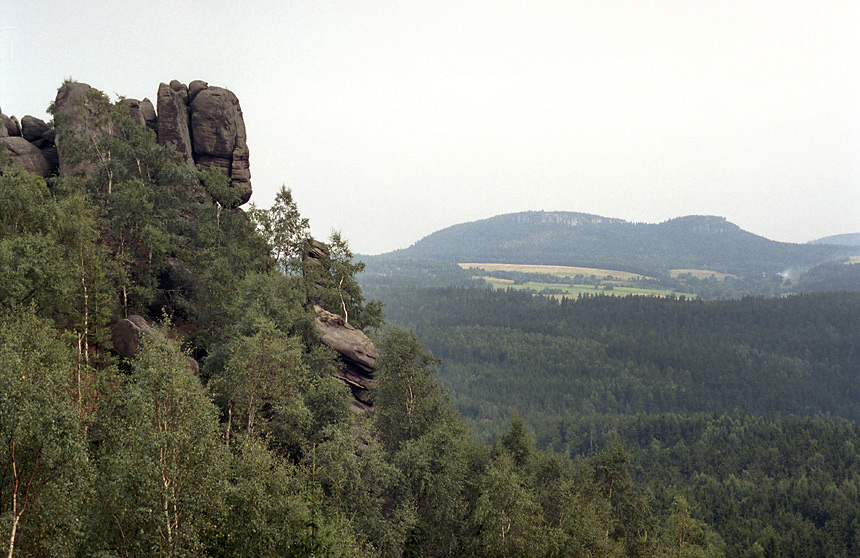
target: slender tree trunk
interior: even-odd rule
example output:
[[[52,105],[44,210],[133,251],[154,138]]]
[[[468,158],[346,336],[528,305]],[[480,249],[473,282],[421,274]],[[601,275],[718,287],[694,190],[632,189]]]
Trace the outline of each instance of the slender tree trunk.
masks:
[[[15,495],[13,495],[13,515],[11,531],[9,543],[9,548],[7,558],[12,558],[13,556],[16,533],[19,521],[20,516],[16,512],[14,508],[15,506]]]
[[[348,313],[347,309],[343,295],[342,289],[342,285],[345,277],[341,277],[338,286],[338,291],[344,316],[344,322],[348,324]]]
[[[38,470],[39,461],[41,454],[41,450],[37,451],[34,465],[32,473],[27,481],[23,497],[23,501],[19,501],[20,481],[17,465],[15,450],[15,442],[14,437],[10,439],[8,446],[9,455],[11,462],[13,477],[12,506],[12,521],[7,558],[13,558],[15,541],[17,534],[17,530],[20,520],[28,506],[32,484]]]
[[[228,404],[228,411],[227,409],[228,416],[228,420],[226,430],[226,445],[228,449],[230,446],[230,441],[232,421],[232,408],[233,404],[231,399]]]
[[[83,351],[84,361],[88,366],[88,354],[89,350],[88,343],[89,307],[88,302],[88,289],[86,281],[85,264],[82,253],[80,258],[81,268],[81,278],[83,297]]]

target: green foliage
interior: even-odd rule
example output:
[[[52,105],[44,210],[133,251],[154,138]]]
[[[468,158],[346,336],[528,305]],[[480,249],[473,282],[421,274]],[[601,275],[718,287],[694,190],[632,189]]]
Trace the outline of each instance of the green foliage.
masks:
[[[310,238],[309,220],[301,217],[296,204],[293,199],[291,190],[282,185],[275,197],[275,202],[269,210],[258,208],[252,204],[248,212],[258,231],[268,244],[271,256],[277,261],[285,273],[294,273],[300,269],[299,265],[303,256],[302,252],[306,243]]]
[[[12,315],[6,314],[0,322],[0,459],[0,532],[5,552],[11,557],[16,549],[19,555],[45,555],[72,556],[82,526],[80,522],[88,477],[88,466],[80,418],[69,395],[75,361],[73,353],[52,326],[36,316],[32,308],[20,308]]]
[[[270,414],[280,415],[282,420],[290,420],[286,415],[305,415],[309,420],[309,414],[298,396],[307,390],[310,375],[302,359],[303,348],[300,340],[278,331],[271,322],[260,322],[256,333],[252,336],[241,336],[236,341],[227,365],[224,383],[232,410],[239,417],[245,417],[245,432],[250,437],[254,436],[255,418],[264,406],[273,407]]]
[[[93,534],[98,537],[92,544],[106,551],[120,552],[128,556],[182,556],[200,553],[215,534],[225,505],[219,484],[224,476],[228,461],[227,449],[220,441],[216,410],[204,388],[192,373],[186,358],[165,338],[147,338],[143,348],[132,364],[132,374],[117,379],[117,386],[106,393],[98,426],[99,437],[98,470],[99,529]]]
[[[57,199],[48,190],[43,179],[27,173],[13,172],[0,175],[0,195],[8,195],[9,203],[0,210],[0,302],[7,307],[32,303],[60,326],[75,331],[83,359],[88,360],[89,344],[104,339],[106,325],[115,309],[114,290],[119,271],[111,260],[108,249],[101,243],[97,218],[87,196],[73,189]],[[56,185],[58,191],[68,186],[65,181]]]
[[[860,446],[856,430],[858,385],[856,374],[860,302],[855,294],[841,293],[709,302],[605,297],[562,303],[518,294],[459,289],[390,291],[385,298],[390,319],[411,326],[444,361],[437,374],[478,437],[501,440],[509,448],[524,447],[519,427],[506,432],[505,425],[517,413],[534,432],[538,447],[550,448],[574,458],[593,457],[608,448],[618,436],[629,449],[630,468],[643,502],[652,502],[659,523],[641,523],[642,509],[607,515],[625,530],[616,533],[627,551],[640,540],[669,545],[662,533],[671,531],[672,501],[680,493],[688,500],[691,518],[716,528],[725,544],[709,530],[696,548],[741,556],[757,545],[779,555],[849,555],[856,550],[851,524],[860,512],[852,496],[860,470],[854,448]],[[588,517],[570,527],[584,540],[594,540]],[[603,518],[599,504],[592,512]]]
[[[222,208],[235,208],[241,200],[242,194],[239,190],[231,187],[230,180],[225,174],[215,167],[212,167],[204,171],[198,171],[198,177],[204,189],[218,206],[219,213]]]
[[[323,522],[311,491],[307,489],[308,481],[301,471],[278,457],[258,442],[248,440],[234,451],[227,479],[228,487],[225,492],[225,503],[228,510],[222,528],[213,541],[213,556],[328,556],[333,557],[364,556],[350,532],[340,524]]]
[[[407,441],[416,439],[429,430],[446,413],[444,396],[431,376],[439,362],[421,346],[414,334],[403,330],[390,329],[385,332],[379,344],[381,356],[377,377],[378,387],[374,395],[376,421],[383,444],[390,450],[397,450]]]
[[[532,414],[543,416],[598,413],[725,412],[741,411],[760,415],[829,413],[851,419],[860,417],[855,402],[860,395],[860,381],[844,371],[853,369],[860,340],[860,296],[843,293],[703,302],[631,297],[596,297],[560,303],[519,293],[496,293],[486,290],[432,289],[424,290],[389,290],[384,299],[391,322],[412,328],[444,363],[439,376],[451,391],[455,403],[477,429],[492,428],[495,436],[517,410],[533,425]],[[560,440],[557,451],[568,450]]]
[[[0,171],[9,168],[12,164],[12,157],[5,143],[0,141]]]

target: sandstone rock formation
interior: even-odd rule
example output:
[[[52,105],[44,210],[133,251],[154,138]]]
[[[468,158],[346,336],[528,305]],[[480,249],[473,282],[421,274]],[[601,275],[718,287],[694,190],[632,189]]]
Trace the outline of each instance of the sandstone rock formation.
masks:
[[[146,126],[146,121],[141,110],[141,102],[132,98],[125,98],[120,101],[120,105],[124,106],[127,110],[133,121],[134,121],[141,126]]]
[[[50,168],[48,161],[39,149],[22,137],[6,137],[0,139],[5,146],[10,157],[11,155],[12,165],[23,170],[42,176],[48,176]]]
[[[87,105],[87,100],[101,94],[98,90],[84,83],[74,82],[66,82],[59,88],[55,101],[54,116],[60,138],[58,142],[59,168],[61,172],[71,174],[86,174],[90,171],[90,167],[83,163],[71,164],[75,156],[71,153],[64,154],[64,148],[62,138],[75,136],[87,138],[91,141],[96,140],[104,131],[98,129],[96,116]],[[66,150],[72,151],[67,146]]]
[[[140,350],[144,338],[150,338],[163,335],[155,327],[149,324],[145,318],[139,315],[132,315],[115,323],[111,328],[111,337],[116,353],[129,360],[134,359]],[[199,375],[199,365],[196,360],[183,354],[190,369],[195,375]]]
[[[157,330],[147,322],[144,317],[137,315],[132,315],[128,317],[120,320],[113,325],[111,329],[111,338],[114,346],[114,350],[121,356],[130,360],[136,356],[140,349],[140,344],[145,336],[153,336],[158,335]]]
[[[20,124],[16,117],[4,115],[0,111],[0,141],[12,166],[30,172],[46,177],[56,170],[57,158],[53,130],[42,120],[29,115],[22,118]]]
[[[159,86],[157,96],[157,135],[159,144],[164,145],[170,144],[174,146],[177,152],[181,154],[189,165],[193,167],[194,161],[189,124],[189,109],[187,103],[187,90],[183,89],[178,82],[175,88],[162,82]]]
[[[242,112],[237,97],[230,91],[220,87],[202,87],[203,82],[193,82],[195,86],[190,107],[191,111],[191,132],[195,160],[203,169],[215,167],[231,179],[231,186],[239,195],[239,205],[247,202],[251,195],[250,171],[246,132]]]
[[[232,193],[220,202],[233,207],[246,203],[251,197],[249,154],[244,120],[239,102],[235,94],[225,88],[210,86],[205,81],[195,80],[188,86],[175,79],[168,84],[160,83],[156,97],[157,113],[150,100],[123,99],[120,104],[126,108],[134,121],[155,131],[160,145],[172,144],[192,169],[198,165],[204,169],[215,168],[229,178]],[[73,144],[77,141],[96,142],[109,131],[99,128],[99,117],[93,108],[102,100],[107,101],[103,94],[85,83],[67,81],[59,89],[56,96],[54,114],[58,129],[51,128],[45,121],[27,115],[20,122],[13,116],[0,115],[0,136],[17,166],[46,177],[58,168],[65,173],[87,175],[93,168],[75,161]],[[22,138],[41,151],[41,156],[18,140],[6,141],[14,137]],[[58,134],[61,138],[58,152],[55,139]],[[63,155],[63,143],[69,152]]]
[[[43,134],[48,131],[49,127],[44,121],[33,116],[27,115],[22,118],[20,123],[21,127],[21,134],[23,138],[32,143],[42,141]]]
[[[157,132],[157,117],[155,109],[152,103],[148,98],[145,98],[139,102],[139,110],[142,117],[147,128]]]
[[[21,131],[19,122],[15,116],[7,117],[5,122],[7,134],[9,136],[21,136]]]
[[[190,166],[198,165],[204,169],[215,168],[228,177],[236,199],[235,205],[245,204],[250,198],[252,192],[246,130],[240,104],[235,94],[225,88],[210,86],[203,80],[194,80],[187,86],[174,79],[169,84],[161,83],[158,87],[156,128],[159,144],[173,144]],[[141,113],[145,111],[141,101]]]
[[[336,376],[350,388],[357,402],[354,407],[361,410],[369,409],[371,404],[369,391],[377,387],[373,376],[376,369],[379,352],[370,339],[361,331],[346,322],[339,316],[325,310],[316,305],[314,309],[316,314],[315,327],[320,336],[321,342],[338,353],[342,365]]]

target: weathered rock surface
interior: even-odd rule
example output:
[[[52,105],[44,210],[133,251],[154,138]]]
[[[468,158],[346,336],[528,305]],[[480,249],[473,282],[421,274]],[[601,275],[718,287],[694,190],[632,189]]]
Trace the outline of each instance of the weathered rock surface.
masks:
[[[231,185],[239,194],[239,205],[247,202],[251,195],[250,171],[246,132],[242,112],[237,97],[229,90],[219,87],[203,87],[203,82],[192,82],[194,86],[191,105],[191,134],[195,159],[202,168],[216,168],[231,179]]]
[[[335,376],[350,387],[355,399],[367,407],[371,404],[369,391],[376,387],[376,382],[373,377],[379,356],[379,351],[368,337],[361,331],[344,321],[342,317],[327,311],[319,306],[314,306],[316,316],[315,327],[320,336],[320,341],[337,352],[343,365]]]
[[[111,329],[111,336],[115,351],[121,356],[129,360],[134,359],[140,350],[144,338],[151,338],[163,335],[157,329],[147,322],[145,318],[139,315],[132,315],[115,323]],[[195,375],[199,375],[199,365],[195,359],[182,354],[191,370]]]
[[[88,96],[102,95],[99,91],[85,83],[73,82],[65,82],[58,91],[55,103],[55,119],[59,140],[57,145],[60,171],[69,174],[86,174],[91,168],[85,164],[77,164],[73,165],[69,162],[72,154],[64,155],[61,137],[65,135],[82,137],[86,134],[90,133],[96,136],[102,132],[96,126],[97,117],[93,113],[86,105],[85,101]]]
[[[20,125],[18,120],[15,116],[11,116],[6,118],[6,128],[8,136],[13,137],[21,136],[21,130]]]
[[[0,142],[4,144],[12,160],[12,165],[23,170],[45,177],[51,172],[51,164],[40,149],[22,137],[18,136],[0,138]]]
[[[162,82],[159,86],[157,96],[157,131],[158,143],[162,145],[172,144],[190,166],[194,167],[194,159],[189,124],[189,112],[187,102],[187,90],[183,90],[175,79],[170,86]],[[179,85],[174,88],[174,82]]]
[[[140,106],[141,102],[136,99],[130,98],[125,98],[120,101],[120,104],[126,108],[134,121],[141,126],[146,126],[146,121],[142,113]]]
[[[327,289],[333,286],[329,272],[330,266],[330,257],[328,247],[325,243],[312,238],[305,246],[305,251],[303,255],[303,273],[309,284],[309,299],[318,303],[321,301],[323,292]]]
[[[137,315],[132,315],[128,317],[120,320],[113,325],[111,329],[111,336],[115,351],[121,356],[127,359],[133,359],[139,351],[142,340],[145,336],[155,336],[159,334],[156,329],[148,323],[144,317]]]
[[[199,92],[207,88],[209,83],[201,80],[195,80],[190,82],[188,87],[189,103],[192,103]]]
[[[55,130],[41,119],[28,115],[23,117],[20,122],[13,116],[8,116],[0,112],[0,140],[9,159],[4,159],[5,163],[11,160],[12,165],[17,168],[46,177],[55,172],[58,164],[58,157],[54,142]]]
[[[30,142],[35,142],[41,140],[44,133],[48,131],[49,127],[50,126],[41,119],[28,115],[21,118],[21,134],[23,138]]]
[[[144,120],[146,126],[153,131],[157,131],[157,117],[154,106],[148,98],[144,98],[139,104],[139,109]]]

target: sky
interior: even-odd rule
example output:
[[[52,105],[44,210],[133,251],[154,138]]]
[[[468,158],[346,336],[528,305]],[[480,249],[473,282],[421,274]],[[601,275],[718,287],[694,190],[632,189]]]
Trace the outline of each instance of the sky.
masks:
[[[281,185],[287,186],[318,239],[340,230],[356,254],[375,254],[409,246],[426,235],[454,224],[528,210],[575,211],[653,224],[684,215],[719,215],[755,234],[786,242],[804,242],[825,236],[860,231],[860,2],[791,0],[522,0],[209,1],[151,0],[147,2],[0,0],[0,108],[6,115],[47,117],[45,111],[65,78],[85,82],[112,96],[154,99],[160,82],[201,80],[232,90],[240,100],[248,133],[254,204],[268,208]]]

